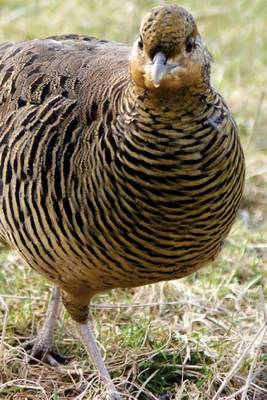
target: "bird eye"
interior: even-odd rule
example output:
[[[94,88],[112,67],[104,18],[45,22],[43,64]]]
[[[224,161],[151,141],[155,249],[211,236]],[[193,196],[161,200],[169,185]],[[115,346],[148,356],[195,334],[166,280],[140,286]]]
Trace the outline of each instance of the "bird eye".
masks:
[[[195,39],[191,36],[187,39],[186,46],[186,52],[190,54],[192,51],[196,46]]]
[[[143,40],[141,36],[138,41],[138,48],[141,50],[143,50]]]

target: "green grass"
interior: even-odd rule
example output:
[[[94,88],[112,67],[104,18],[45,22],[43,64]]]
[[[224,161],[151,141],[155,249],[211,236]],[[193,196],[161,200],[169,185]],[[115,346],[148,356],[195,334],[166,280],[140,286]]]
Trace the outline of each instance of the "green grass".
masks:
[[[155,399],[211,400],[231,370],[236,365],[219,399],[262,400],[267,398],[267,340],[261,336],[253,343],[253,338],[264,324],[263,308],[260,291],[262,286],[266,299],[267,257],[267,93],[265,96],[267,76],[267,33],[266,26],[267,2],[263,0],[211,1],[186,0],[181,3],[198,18],[199,29],[215,59],[213,67],[213,84],[224,95],[234,114],[240,129],[241,137],[246,153],[247,166],[246,189],[240,216],[226,242],[223,251],[213,264],[185,279],[131,290],[116,290],[98,297],[92,310],[97,338],[105,350],[107,364],[118,386],[128,399],[150,400]],[[25,353],[19,343],[29,338],[40,328],[45,314],[49,283],[20,262],[17,256],[2,249],[0,253],[0,294],[12,297],[2,297],[3,304],[0,308],[0,332],[3,328],[4,303],[8,306],[4,353],[0,373],[0,399],[73,399],[82,393],[87,382],[91,383],[90,390],[78,399],[105,399],[101,385],[80,342],[76,338],[72,324],[65,312],[59,325],[56,337],[56,346],[60,352],[75,356],[71,363],[57,370],[41,365],[26,366],[23,360]],[[90,34],[131,44],[137,35],[141,17],[153,6],[162,2],[151,1],[57,0],[45,1],[0,0],[0,40],[19,40],[70,32]],[[242,355],[251,342],[253,344],[242,359]],[[249,377],[249,371],[254,361],[253,375]],[[245,396],[244,387],[247,381],[249,386]]]

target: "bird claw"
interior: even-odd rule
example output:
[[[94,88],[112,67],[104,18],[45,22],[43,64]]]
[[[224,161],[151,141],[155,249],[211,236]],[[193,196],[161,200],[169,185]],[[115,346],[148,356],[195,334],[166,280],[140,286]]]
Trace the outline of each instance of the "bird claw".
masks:
[[[122,398],[118,392],[113,392],[109,394],[108,399],[109,400],[122,400]]]
[[[117,390],[112,381],[111,380],[106,382],[107,384],[107,395],[108,400],[122,400],[122,398],[120,394]]]
[[[61,365],[66,365],[69,361],[73,359],[73,356],[63,356],[53,351],[51,344],[45,344],[42,340],[38,340],[38,337],[30,340],[23,344],[23,348],[26,350],[31,350],[31,354],[25,357],[27,364],[33,364],[41,361],[53,367],[58,367]]]

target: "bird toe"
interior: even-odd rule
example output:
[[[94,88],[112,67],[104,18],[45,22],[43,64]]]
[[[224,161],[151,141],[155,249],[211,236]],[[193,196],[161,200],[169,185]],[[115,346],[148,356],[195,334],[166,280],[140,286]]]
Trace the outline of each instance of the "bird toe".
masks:
[[[31,350],[30,354],[26,354],[25,361],[29,364],[34,364],[40,361],[49,365],[53,367],[57,367],[61,365],[65,365],[66,364],[73,359],[73,356],[64,356],[54,351],[51,345],[43,342],[36,337],[36,338],[30,340],[23,344],[23,348],[26,350]]]

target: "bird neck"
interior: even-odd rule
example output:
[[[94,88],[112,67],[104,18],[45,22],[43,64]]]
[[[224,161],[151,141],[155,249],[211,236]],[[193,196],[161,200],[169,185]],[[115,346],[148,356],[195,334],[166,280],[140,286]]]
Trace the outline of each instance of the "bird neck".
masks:
[[[125,132],[143,133],[145,142],[149,136],[151,141],[151,134],[159,133],[158,137],[160,142],[164,134],[172,136],[179,130],[184,131],[190,128],[191,133],[195,123],[197,125],[202,118],[206,118],[209,113],[221,103],[221,99],[211,86],[204,84],[197,87],[185,88],[176,93],[158,93],[138,88],[131,83],[126,89],[121,99],[121,118],[124,122]]]
[[[131,82],[127,87],[125,92],[127,100],[129,99],[136,104],[143,104],[151,109],[155,108],[158,110],[165,110],[167,107],[174,110],[184,108],[186,102],[187,107],[197,101],[200,97],[201,99],[209,97],[215,93],[212,87],[209,82],[203,82],[202,84],[189,87],[182,88],[178,91],[162,90],[155,88],[155,90],[150,90],[142,88],[137,86]]]

